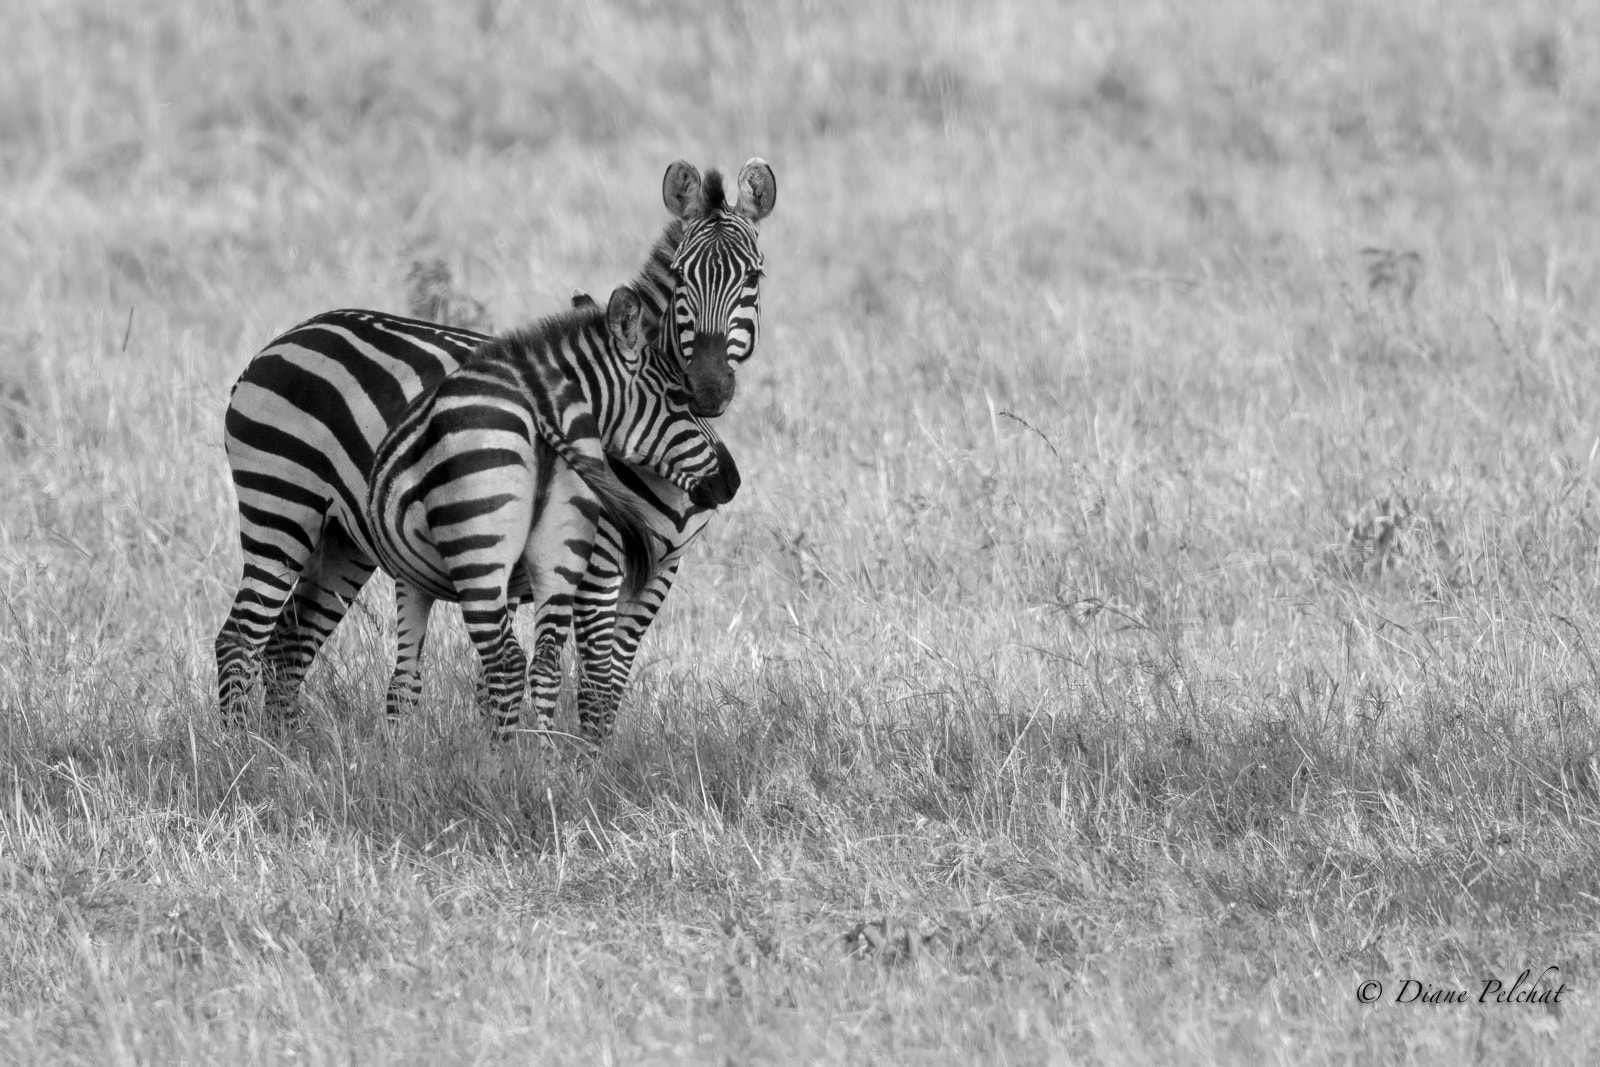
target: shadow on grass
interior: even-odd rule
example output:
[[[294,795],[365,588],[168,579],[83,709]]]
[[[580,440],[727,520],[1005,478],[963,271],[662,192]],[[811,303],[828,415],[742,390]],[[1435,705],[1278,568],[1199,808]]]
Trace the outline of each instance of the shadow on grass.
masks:
[[[1599,858],[1588,829],[1600,812],[1600,731],[1593,722],[1531,723],[1499,719],[1437,695],[1377,723],[1368,708],[1340,706],[1268,722],[1246,722],[1220,703],[1136,719],[1086,702],[1048,714],[1019,714],[984,687],[920,694],[887,706],[798,671],[769,671],[740,693],[671,680],[632,696],[636,709],[599,755],[566,738],[494,744],[464,710],[421,717],[393,731],[374,716],[315,715],[310,729],[294,738],[228,736],[202,717],[169,716],[151,733],[116,715],[68,730],[31,715],[0,724],[0,809],[61,831],[94,820],[94,809],[164,813],[164,833],[188,834],[222,821],[244,832],[292,839],[308,826],[354,834],[381,850],[540,853],[622,828],[704,827],[795,843],[901,832],[932,824],[973,839],[1001,839],[1033,860],[1015,865],[1024,881],[1072,897],[1062,857],[1101,854],[1130,883],[1174,863],[1222,907],[1245,905],[1267,915],[1302,906],[1449,920],[1464,914],[1588,915]]]

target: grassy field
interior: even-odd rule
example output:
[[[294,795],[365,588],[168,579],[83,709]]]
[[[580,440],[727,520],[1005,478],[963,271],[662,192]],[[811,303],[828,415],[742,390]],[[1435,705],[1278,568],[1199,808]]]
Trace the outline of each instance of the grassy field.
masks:
[[[0,909],[0,1061],[28,1063],[1589,1063],[1600,1057],[1600,326],[1600,16],[1573,2],[1012,2],[717,4],[613,0],[536,13],[526,4],[19,2],[0,11]],[[673,158],[731,170],[754,154],[776,168],[761,346],[720,429],[741,462],[745,488],[696,549],[643,653],[615,741],[597,763],[486,742],[470,706],[476,665],[453,608],[437,613],[419,719],[391,738],[378,722],[389,665],[388,585],[376,581],[307,683],[312,732],[289,748],[217,726],[211,645],[236,585],[239,554],[219,422],[229,384],[278,330],[332,306],[402,308],[406,265],[437,254],[504,328],[627,278],[665,220],[658,183]],[[1557,1003],[1495,1003],[1522,972]]]

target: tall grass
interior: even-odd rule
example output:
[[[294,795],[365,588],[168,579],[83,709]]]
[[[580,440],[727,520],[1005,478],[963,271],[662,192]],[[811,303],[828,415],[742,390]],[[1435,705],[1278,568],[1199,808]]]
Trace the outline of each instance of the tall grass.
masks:
[[[1600,32],[1579,4],[1049,4],[693,5],[605,0],[574,10],[516,5],[78,3],[0,9],[0,309],[0,1059],[28,1062],[1587,1062],[1593,1058],[1600,780],[1596,325]],[[218,418],[239,368],[275,332],[334,305],[404,309],[407,264],[439,256],[502,327],[629,276],[663,221],[658,180],[672,158],[731,168],[759,153],[776,167],[779,206],[765,226],[764,341],[721,428],[745,475],[742,494],[712,525],[646,642],[615,741],[601,757],[487,742],[471,711],[475,662],[453,610],[437,613],[420,715],[393,736],[377,722],[390,657],[387,584],[375,581],[308,680],[305,737],[229,737],[216,725],[210,643],[233,593],[239,559]],[[1484,982],[1549,968],[1560,1005],[1477,1004]],[[1394,1004],[1406,979],[1472,993],[1467,1005]],[[1379,1004],[1357,1002],[1363,979],[1386,983]]]

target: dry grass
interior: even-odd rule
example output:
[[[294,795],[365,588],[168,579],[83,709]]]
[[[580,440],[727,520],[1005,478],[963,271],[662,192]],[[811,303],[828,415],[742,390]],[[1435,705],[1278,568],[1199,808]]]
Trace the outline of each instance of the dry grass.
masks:
[[[211,4],[11,4],[0,10],[0,307],[0,1060],[28,1062],[1591,1062],[1597,1054],[1600,626],[1596,328],[1588,300],[1600,285],[1600,25],[1577,4],[1193,5],[810,3],[781,15],[733,0],[704,15],[658,0],[604,0],[564,14],[509,4]],[[428,711],[395,739],[376,728],[387,671],[387,588],[374,588],[308,682],[315,729],[290,751],[216,727],[209,644],[232,594],[238,560],[218,422],[229,383],[274,332],[334,305],[404,308],[406,264],[443,260],[494,323],[511,324],[626,277],[663,221],[657,183],[671,158],[732,167],[755,153],[776,167],[763,345],[722,428],[746,475],[648,639],[616,742],[597,764],[486,745],[470,714],[474,662],[456,619],[441,611],[426,670]],[[1393,1004],[1405,979],[1467,990],[1555,965],[1562,1006]],[[1382,1004],[1356,1002],[1365,978],[1387,983]]]

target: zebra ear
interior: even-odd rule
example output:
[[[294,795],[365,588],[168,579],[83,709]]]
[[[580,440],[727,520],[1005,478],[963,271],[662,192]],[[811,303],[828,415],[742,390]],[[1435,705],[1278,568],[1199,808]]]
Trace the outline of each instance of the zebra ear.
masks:
[[[570,300],[572,309],[578,310],[598,308],[598,304],[589,293],[581,289],[573,289]]]
[[[701,197],[702,180],[699,170],[685,160],[678,160],[668,166],[663,179],[663,201],[669,212],[676,218],[687,221],[699,217],[703,212]]]
[[[737,181],[738,199],[735,210],[754,224],[771,213],[775,204],[777,192],[775,176],[771,167],[762,158],[756,157],[746,162],[740,170]]]
[[[643,339],[642,302],[632,287],[626,285],[618,287],[611,295],[606,311],[607,326],[617,352],[630,369],[636,369],[640,364],[639,349]]]

